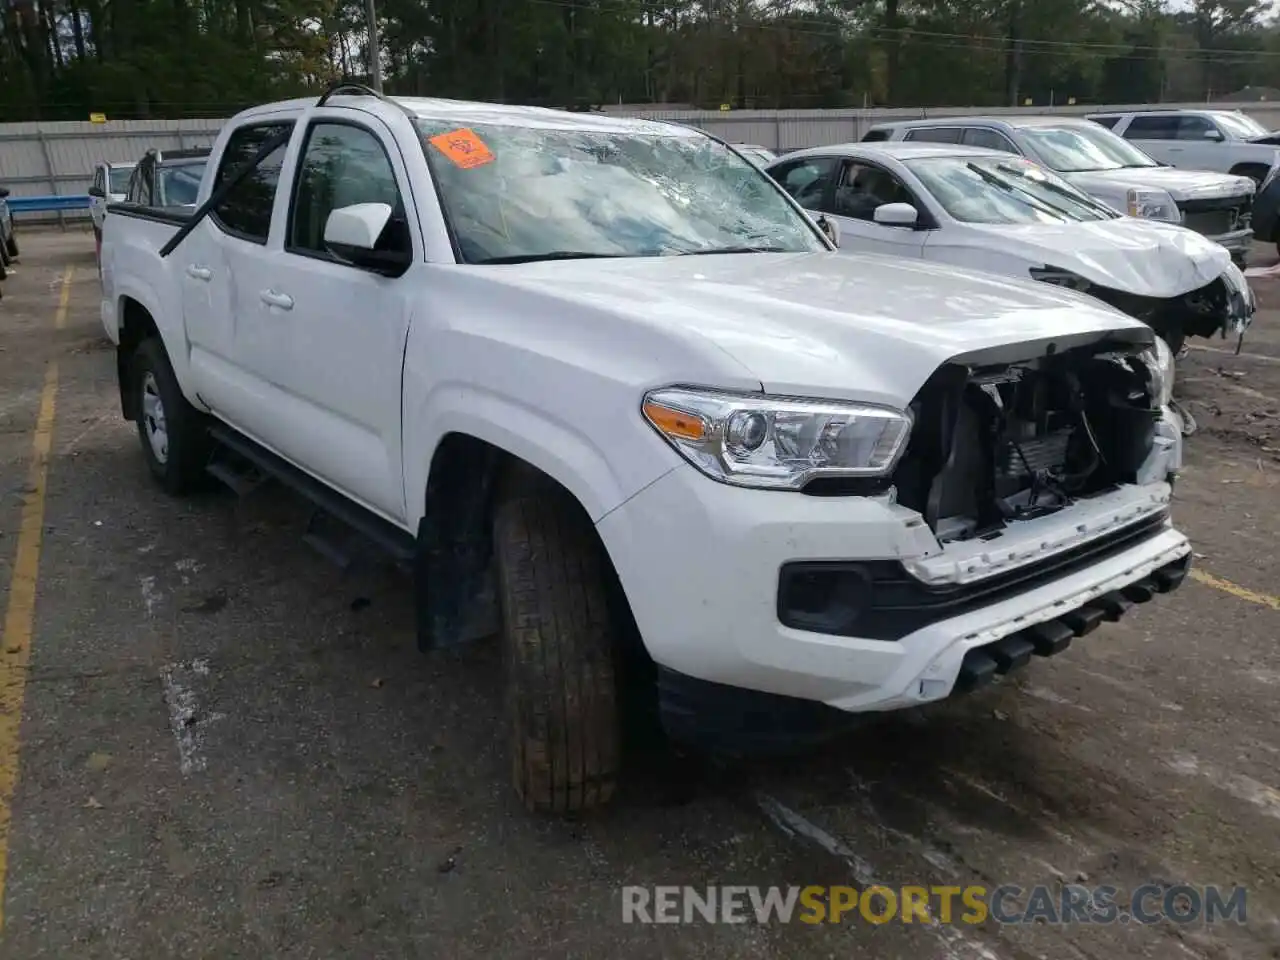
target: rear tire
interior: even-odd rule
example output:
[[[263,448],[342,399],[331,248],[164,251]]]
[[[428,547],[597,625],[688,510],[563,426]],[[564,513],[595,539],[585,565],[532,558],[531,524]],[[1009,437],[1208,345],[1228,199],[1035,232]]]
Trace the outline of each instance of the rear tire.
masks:
[[[210,446],[205,416],[188,402],[182,393],[161,341],[154,337],[143,341],[134,353],[131,366],[130,385],[136,393],[137,427],[145,458],[152,475],[170,495],[181,495],[201,485],[204,479]]]
[[[607,558],[588,517],[569,495],[549,485],[506,498],[497,507],[493,527],[498,591],[503,613],[503,639],[514,785],[526,806],[533,811],[566,814],[582,813],[605,805],[615,792],[620,761],[620,727],[615,678],[614,654],[618,629],[608,601]]]
[[[20,250],[15,236],[11,233],[7,239],[6,245],[10,258],[15,260],[20,257]]]

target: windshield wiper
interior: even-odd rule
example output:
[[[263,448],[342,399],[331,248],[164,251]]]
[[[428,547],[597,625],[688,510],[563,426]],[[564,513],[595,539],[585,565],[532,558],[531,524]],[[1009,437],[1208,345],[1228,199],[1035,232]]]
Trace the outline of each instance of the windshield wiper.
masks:
[[[577,251],[552,251],[543,253],[512,255],[493,257],[470,261],[470,263],[478,265],[511,264],[558,260],[605,258],[618,258],[626,254]]]
[[[989,184],[1004,190],[1008,193],[1015,195],[1025,204],[1033,208],[1069,220],[1080,220],[1068,211],[1038,196],[1023,186],[1007,180],[971,162],[965,165]]]
[[[779,253],[796,252],[785,247],[773,245],[775,246],[735,246],[701,249],[689,251],[681,251],[680,255],[743,254],[750,253]]]

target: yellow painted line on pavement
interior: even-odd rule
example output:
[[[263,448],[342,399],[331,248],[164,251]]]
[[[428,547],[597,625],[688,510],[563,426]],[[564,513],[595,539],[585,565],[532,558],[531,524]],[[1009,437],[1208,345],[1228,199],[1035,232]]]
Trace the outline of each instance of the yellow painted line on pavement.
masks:
[[[44,521],[48,464],[53,434],[59,373],[56,361],[51,361],[46,370],[32,446],[27,488],[21,513],[19,532],[0,644],[0,930],[4,923],[4,896],[12,818],[11,804],[19,771],[19,737],[26,681],[32,641],[37,582]],[[68,266],[63,275],[59,301],[54,324],[56,329],[64,328],[69,305],[73,267]]]
[[[1280,598],[1256,592],[1198,569],[1191,569],[1190,576],[1196,581],[1245,601],[1268,607],[1273,610],[1280,611]]]

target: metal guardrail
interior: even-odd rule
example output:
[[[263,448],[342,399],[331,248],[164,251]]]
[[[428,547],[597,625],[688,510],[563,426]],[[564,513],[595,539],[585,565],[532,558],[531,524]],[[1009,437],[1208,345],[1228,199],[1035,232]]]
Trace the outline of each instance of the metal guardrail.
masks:
[[[63,195],[11,196],[7,198],[7,206],[12,213],[58,212],[62,211],[88,209],[92,200],[88,194],[82,195]]]

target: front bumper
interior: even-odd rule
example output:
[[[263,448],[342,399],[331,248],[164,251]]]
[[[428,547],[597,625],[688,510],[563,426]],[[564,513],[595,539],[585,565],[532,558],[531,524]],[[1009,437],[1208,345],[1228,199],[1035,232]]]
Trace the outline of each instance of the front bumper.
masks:
[[[784,625],[779,615],[780,574],[785,565],[797,562],[883,561],[922,571],[945,555],[917,514],[883,498],[827,498],[788,492],[748,490],[716,483],[682,465],[604,517],[597,526],[616,567],[649,655],[658,664],[669,729],[676,736],[697,726],[698,711],[690,708],[689,687],[735,688],[854,713],[900,709],[948,697],[964,675],[980,671],[972,651],[996,649],[994,645],[1085,608],[1157,575],[1168,580],[1190,554],[1190,543],[1166,519],[1170,488],[1165,482],[1121,489],[1088,501],[1097,535],[1073,544],[1068,534],[1081,525],[1074,510],[1012,525],[985,556],[972,556],[958,578],[966,593],[961,602],[937,602],[929,616],[913,609],[905,630],[818,632]],[[1071,552],[1101,545],[1104,538],[1112,546],[1071,563]],[[1181,451],[1166,450],[1172,470]]]
[[[1226,248],[1234,254],[1243,254],[1247,252],[1253,239],[1254,233],[1253,229],[1243,229],[1215,236],[1211,236],[1207,238]]]

